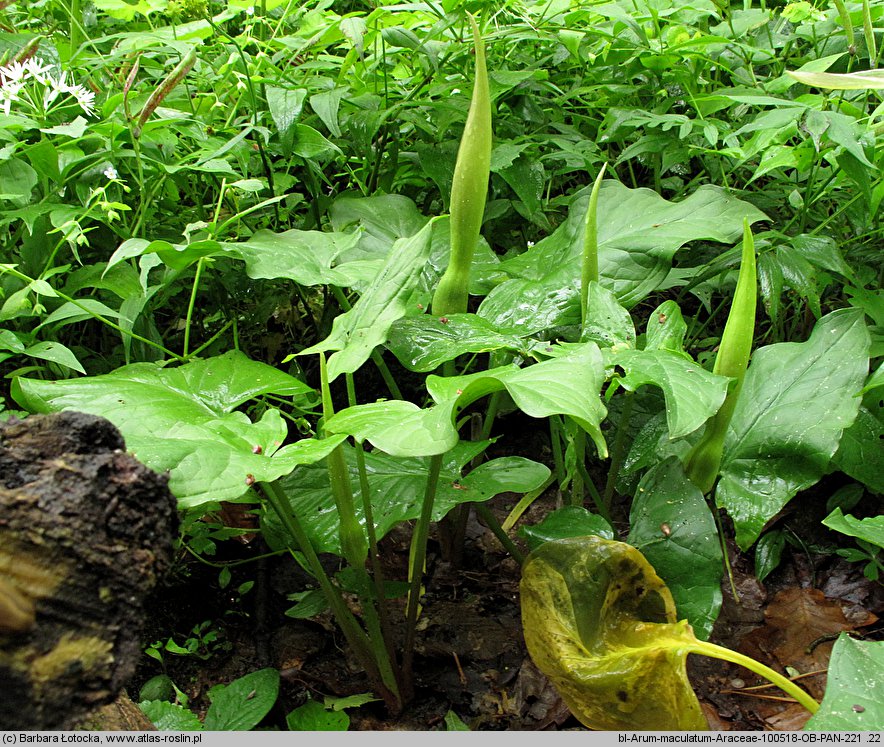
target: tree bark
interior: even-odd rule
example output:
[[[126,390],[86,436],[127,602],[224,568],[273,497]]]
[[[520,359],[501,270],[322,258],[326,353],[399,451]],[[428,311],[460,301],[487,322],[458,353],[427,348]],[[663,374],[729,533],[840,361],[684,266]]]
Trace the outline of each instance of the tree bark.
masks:
[[[84,714],[115,699],[133,673],[141,651],[140,630],[147,611],[143,605],[148,594],[171,563],[177,520],[175,499],[168,490],[166,477],[151,471],[126,453],[122,436],[108,420],[80,413],[63,412],[0,423],[0,682],[0,729],[68,729]]]

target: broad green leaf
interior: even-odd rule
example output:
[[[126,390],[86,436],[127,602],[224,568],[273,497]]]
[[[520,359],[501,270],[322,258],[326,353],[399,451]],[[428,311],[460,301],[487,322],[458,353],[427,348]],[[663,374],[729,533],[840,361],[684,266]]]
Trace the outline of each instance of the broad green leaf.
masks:
[[[329,608],[328,601],[321,589],[310,589],[310,590],[289,595],[289,599],[297,602],[294,606],[286,610],[284,614],[288,617],[296,619],[305,619],[313,617],[323,612]]]
[[[859,72],[839,74],[840,73],[816,72],[786,71],[786,73],[805,85],[826,89],[845,90],[884,89],[884,70],[869,70]]]
[[[525,525],[520,528],[518,533],[526,542],[532,551],[545,542],[567,538],[594,535],[607,539],[614,539],[614,532],[608,521],[580,506],[563,506],[547,514],[541,522],[533,525]]]
[[[879,732],[884,730],[884,700],[879,696],[884,690],[884,641],[858,641],[843,632],[836,641],[831,653],[826,690],[819,710],[806,723],[804,729],[810,731],[858,731]]]
[[[345,260],[386,257],[394,241],[412,236],[424,226],[428,219],[420,213],[413,201],[401,195],[381,195],[365,198],[342,197],[337,199],[329,209],[333,230],[344,231],[358,227],[363,230],[354,256],[346,255]],[[450,246],[450,222],[447,215],[437,219],[431,240],[430,255],[422,271],[418,291],[412,299],[416,310],[418,301],[427,309],[438,281],[449,262]],[[484,240],[480,241],[473,258],[470,293],[475,294],[487,293],[493,285],[504,277],[500,272],[500,260]]]
[[[223,252],[223,247],[219,242],[212,240],[197,241],[189,244],[175,244],[162,240],[149,241],[144,239],[133,238],[125,241],[121,244],[108,261],[106,272],[123,260],[141,256],[145,254],[155,254],[168,266],[176,270],[183,270],[202,258],[212,256]]]
[[[17,158],[0,161],[0,194],[0,200],[29,201],[33,188],[37,185],[39,178],[37,172],[27,163]]]
[[[542,198],[546,183],[546,176],[541,160],[520,155],[511,165],[501,169],[499,173],[515,192],[524,205],[528,217],[542,216],[541,209]]]
[[[293,136],[292,153],[305,159],[311,159],[318,158],[331,152],[341,152],[338,147],[313,128],[307,125],[297,123],[291,126],[291,132]]]
[[[47,128],[41,128],[40,131],[46,134],[54,134],[63,135],[72,138],[81,138],[89,126],[89,122],[81,116],[77,116],[72,122]]]
[[[671,458],[651,469],[642,477],[630,510],[630,531],[627,542],[640,550],[669,588],[681,618],[687,618],[698,638],[707,640],[719,613],[722,601],[720,586],[723,568],[721,549],[714,519],[701,491],[686,478],[680,460]]]
[[[371,693],[357,693],[357,694],[341,697],[325,696],[323,702],[325,707],[334,711],[342,711],[351,708],[357,708],[368,703],[381,701]]]
[[[839,507],[821,521],[824,525],[841,533],[863,540],[880,548],[884,549],[884,515],[870,517],[860,520],[851,515],[844,515]]]
[[[277,409],[267,409],[255,423],[235,407],[267,393],[303,398],[313,391],[298,380],[270,366],[252,361],[236,350],[215,358],[195,361],[176,368],[163,368],[155,364],[139,363],[122,367],[106,375],[59,381],[40,381],[18,378],[13,384],[15,400],[33,413],[72,409],[106,417],[121,430],[130,452],[157,472],[169,471],[169,487],[184,509],[226,500],[231,501],[243,496],[254,481],[271,481],[290,472],[298,465],[322,460],[344,437],[338,436],[323,440],[305,439],[279,448],[287,437],[288,427]]]
[[[286,719],[289,731],[347,731],[350,723],[350,719],[346,712],[327,709],[317,701],[308,698],[307,702],[290,712]]]
[[[571,267],[563,266],[542,280],[515,278],[507,280],[492,290],[480,305],[477,314],[486,319],[499,331],[513,334],[532,335],[539,332],[547,332],[550,336],[560,331],[569,339],[576,339],[581,321],[579,278]]]
[[[382,195],[368,198],[339,197],[332,205],[329,212],[332,226],[335,231],[342,232],[358,227],[363,229],[359,245],[368,256],[385,256],[395,241],[413,236],[421,230],[427,222],[427,218],[420,213],[413,201],[401,195]]]
[[[863,483],[878,495],[884,495],[884,418],[875,415],[875,411],[864,404],[860,408],[856,421],[844,431],[837,451],[832,460],[832,464],[846,474]],[[880,412],[880,404],[876,409]],[[874,403],[869,403],[872,408]]]
[[[204,719],[204,729],[211,731],[247,731],[253,729],[269,712],[275,703],[278,695],[280,678],[278,670],[271,668],[265,668],[239,678],[225,686],[213,687],[209,694],[212,701]]]
[[[382,258],[341,263],[341,256],[355,247],[359,238],[358,232],[348,234],[298,230],[294,229],[280,233],[262,229],[253,234],[246,242],[224,245],[231,253],[237,255],[245,262],[248,276],[257,279],[287,278],[305,286],[329,284],[344,287],[365,288],[377,273],[382,263]]]
[[[878,365],[877,369],[870,375],[863,389],[864,393],[884,386],[884,363]]]
[[[593,341],[603,348],[611,348],[622,349],[635,347],[636,336],[634,326],[628,311],[619,303],[614,293],[594,281],[589,284],[587,299],[587,312],[581,335],[581,341]]]
[[[343,136],[340,127],[338,119],[338,115],[341,99],[348,93],[349,89],[342,87],[315,94],[310,97],[310,105],[334,137],[339,138]]]
[[[336,351],[328,360],[328,375],[330,383],[340,374],[354,372],[368,359],[376,346],[383,343],[393,322],[405,315],[407,299],[413,289],[419,273],[429,254],[432,224],[431,220],[417,234],[407,239],[401,239],[394,244],[385,263],[372,282],[350,311],[341,314],[335,318],[331,334],[324,340],[298,354],[303,355],[332,350]]]
[[[670,202],[648,189],[630,189],[615,181],[605,180],[600,190],[598,209],[598,235],[600,283],[615,293],[621,304],[630,308],[660,286],[670,269],[673,256],[686,243],[701,239],[731,243],[741,235],[744,216],[752,223],[767,217],[751,204],[735,199],[718,187],[705,185],[679,203]],[[578,295],[583,222],[589,197],[587,190],[572,203],[567,221],[548,237],[518,256],[503,262],[500,268],[514,278],[493,289],[478,312],[502,330],[514,331],[523,324],[538,332],[536,319],[541,318],[549,328],[567,325],[580,316]]]
[[[473,402],[496,391],[506,390],[520,410],[532,417],[543,418],[556,414],[567,415],[580,425],[592,438],[601,457],[607,456],[607,448],[599,425],[607,412],[598,395],[605,377],[601,353],[595,343],[585,343],[574,346],[559,356],[522,368],[512,365],[468,375],[443,378],[431,375],[427,379],[427,389],[435,402],[451,410],[453,417]]]
[[[369,442],[390,454],[405,456],[424,456],[443,453],[452,447],[458,437],[453,423],[459,413],[476,400],[498,391],[507,391],[517,406],[528,415],[540,418],[555,414],[568,415],[581,425],[596,443],[600,454],[606,454],[606,447],[599,425],[607,412],[598,395],[605,376],[600,352],[594,343],[579,344],[557,357],[520,369],[515,364],[464,376],[448,377],[429,376],[426,385],[436,405],[422,410],[412,403],[395,400],[355,406],[336,413],[325,425],[329,432],[344,433]]]
[[[675,301],[670,300],[664,302],[653,311],[648,319],[646,333],[645,350],[667,350],[677,353],[684,353],[684,340],[687,330],[687,325],[684,320],[680,309]]]
[[[754,566],[756,578],[761,582],[774,570],[779,566],[786,543],[786,536],[782,530],[774,529],[761,535],[755,546],[755,561]]]
[[[152,13],[162,12],[168,7],[168,0],[137,0],[137,2],[131,3],[124,0],[95,0],[95,5],[97,9],[105,12],[109,15],[113,17],[127,22],[132,21],[136,13],[146,17]]]
[[[542,485],[549,475],[549,470],[544,465],[519,457],[505,457],[486,462],[465,476],[461,476],[462,467],[487,446],[489,442],[462,442],[445,453],[434,504],[433,520],[439,520],[454,507],[464,502],[483,502],[502,492],[528,492]],[[371,496],[371,502],[378,538],[382,537],[400,522],[417,519],[420,515],[430,458],[395,457],[377,451],[365,453]],[[300,468],[280,481],[293,509],[305,528],[317,552],[330,552],[340,554],[338,524],[334,501],[330,491],[328,471],[324,465],[316,464]],[[360,523],[364,525],[360,484],[354,449],[345,445],[344,451],[355,496],[356,512]],[[268,511],[262,519],[269,544],[277,546],[284,545],[284,533],[275,515]]]
[[[539,669],[550,678],[572,713],[587,727],[598,730],[700,730],[708,727],[686,676],[686,660],[691,644],[697,641],[686,621],[676,622],[675,604],[666,586],[638,550],[625,544],[591,536],[546,542],[529,555],[523,567],[520,590],[524,637],[532,659]]]
[[[400,319],[393,324],[389,333],[387,345],[402,365],[412,371],[425,372],[434,370],[443,363],[466,353],[480,353],[503,349],[527,356],[530,344],[518,336],[500,333],[486,320],[473,314],[453,314],[446,317],[437,317],[425,315]]]
[[[198,731],[204,728],[197,715],[182,706],[162,700],[144,701],[139,703],[139,707],[145,715],[155,726],[160,731]]]
[[[288,89],[268,85],[265,89],[265,93],[269,110],[278,133],[282,138],[290,134],[290,130],[300,116],[307,93],[306,88]]]
[[[816,483],[827,470],[844,431],[856,418],[860,403],[859,394],[868,373],[869,335],[861,312],[845,308],[831,313],[818,320],[807,342],[774,344],[757,350],[748,369],[725,442],[720,478],[716,490],[716,503],[728,511],[735,524],[737,544],[745,550],[756,540],[766,523],[798,492]]]
[[[230,8],[235,8],[243,10],[254,9],[255,6],[253,0],[227,0],[227,3]],[[262,3],[262,7],[267,11],[273,10],[280,6],[285,4],[287,0],[266,0]]]
[[[606,362],[621,367],[626,373],[618,380],[630,392],[644,385],[656,385],[663,391],[666,404],[666,415],[670,438],[682,437],[697,430],[713,415],[718,411],[726,396],[729,378],[709,373],[685,355],[664,349],[652,350],[637,350],[625,349],[606,356]]]
[[[27,347],[16,334],[10,330],[2,329],[0,332],[0,350],[8,350],[17,353],[23,353]]]
[[[354,437],[359,441],[368,441],[377,448],[393,456],[429,456],[444,453],[453,448],[460,438],[452,422],[451,409],[442,407],[420,408],[412,403],[399,400],[393,400],[355,406],[339,411],[325,423],[325,429],[330,433],[343,433]]]

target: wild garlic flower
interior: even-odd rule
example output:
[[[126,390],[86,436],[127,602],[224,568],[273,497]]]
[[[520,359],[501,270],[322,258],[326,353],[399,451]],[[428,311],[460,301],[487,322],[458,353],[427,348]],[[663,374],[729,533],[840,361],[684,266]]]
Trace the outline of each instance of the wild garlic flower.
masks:
[[[68,82],[67,72],[63,71],[54,74],[52,65],[37,57],[33,57],[24,62],[13,62],[0,68],[0,110],[7,115],[11,114],[14,105],[16,111],[28,116],[45,118],[56,110],[74,103],[88,116],[94,112],[95,94],[84,86]]]

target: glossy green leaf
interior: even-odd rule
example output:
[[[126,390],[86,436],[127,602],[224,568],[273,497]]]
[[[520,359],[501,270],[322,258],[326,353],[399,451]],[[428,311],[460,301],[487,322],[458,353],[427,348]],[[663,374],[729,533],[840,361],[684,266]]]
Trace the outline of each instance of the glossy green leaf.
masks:
[[[449,710],[445,715],[444,720],[446,731],[470,731],[469,726],[463,722],[463,720],[453,711]]]
[[[506,390],[520,409],[529,416],[543,418],[556,414],[566,415],[572,418],[591,436],[601,457],[607,456],[607,448],[599,425],[607,413],[599,394],[605,376],[601,353],[595,343],[583,343],[565,351],[559,356],[522,368],[507,366],[464,376],[446,377],[428,376],[427,388],[434,401],[451,409],[454,416],[473,402],[496,391]]]
[[[95,5],[97,9],[105,12],[113,17],[126,21],[132,21],[136,13],[146,16],[152,13],[160,12],[166,9],[169,0],[139,0],[133,3],[129,3],[124,0],[96,0]]]
[[[533,525],[525,525],[519,528],[518,534],[526,541],[530,550],[534,550],[542,544],[550,541],[567,538],[595,535],[607,539],[614,539],[615,534],[610,524],[606,519],[579,506],[564,506],[548,513],[541,522]]]
[[[278,670],[271,668],[265,668],[241,677],[226,685],[212,688],[209,693],[212,702],[205,716],[204,725],[205,729],[211,731],[248,731],[255,727],[269,712],[275,703],[278,695],[280,678]]]
[[[676,622],[675,604],[667,588],[638,550],[626,544],[592,536],[547,542],[530,554],[523,566],[520,591],[524,637],[533,662],[549,677],[574,715],[588,728],[600,730],[696,730],[708,727],[686,676],[686,657],[695,638],[687,622]]]
[[[620,349],[635,347],[636,334],[629,312],[619,303],[615,294],[594,281],[589,283],[587,297],[587,312],[581,335],[581,341],[593,341],[602,348],[613,347]]]
[[[249,277],[261,279],[287,278],[306,286],[328,284],[343,287],[361,289],[367,286],[376,275],[383,262],[381,258],[342,262],[342,256],[353,250],[359,239],[359,232],[349,234],[314,231],[293,230],[277,233],[267,230],[259,230],[245,242],[224,245],[227,250],[244,260]]]
[[[345,712],[327,709],[317,701],[308,698],[307,702],[290,712],[286,719],[289,731],[347,731],[350,723],[350,718]]]
[[[870,375],[863,390],[865,392],[882,387],[884,387],[884,363],[878,365],[877,369]]]
[[[664,302],[652,312],[648,319],[646,333],[645,350],[667,350],[678,353],[684,352],[684,339],[687,331],[687,327],[680,309],[675,301],[668,300]]]
[[[198,731],[204,728],[197,715],[182,706],[163,700],[143,701],[139,703],[139,707],[145,715],[155,726],[160,731]]]
[[[615,293],[621,304],[630,308],[660,286],[670,269],[673,256],[686,243],[701,239],[732,243],[742,232],[744,216],[752,223],[767,217],[751,204],[734,198],[718,187],[705,185],[679,203],[668,202],[650,189],[632,189],[612,180],[602,182],[598,208],[598,235],[600,283]],[[503,262],[500,268],[515,278],[501,284],[490,293],[478,312],[502,330],[514,331],[524,324],[536,328],[536,320],[541,318],[548,327],[564,326],[579,318],[579,292],[583,223],[589,197],[587,191],[572,203],[567,221],[548,237],[518,256]]]
[[[439,520],[454,507],[464,502],[483,502],[503,492],[528,492],[542,485],[549,476],[549,469],[543,465],[520,457],[505,457],[485,462],[465,476],[461,476],[461,469],[488,446],[488,442],[462,442],[444,454],[433,512],[433,520]],[[430,458],[394,457],[376,451],[365,453],[365,459],[371,493],[371,504],[378,537],[382,537],[400,522],[417,519],[421,512]],[[330,492],[328,471],[323,465],[317,464],[299,468],[281,481],[293,509],[305,528],[317,552],[340,553],[337,511]],[[356,512],[359,522],[364,525],[360,485],[354,448],[343,446],[355,498]],[[284,544],[284,534],[275,514],[267,513],[262,519],[270,543],[275,546]]]
[[[387,346],[404,366],[412,371],[425,372],[434,370],[443,363],[454,359],[463,354],[489,352],[496,350],[508,350],[526,356],[530,347],[528,342],[517,336],[500,333],[486,320],[473,314],[453,314],[446,317],[424,315],[400,319],[392,325],[388,337]]]
[[[860,520],[851,515],[844,515],[839,507],[821,521],[826,526],[839,532],[865,541],[878,547],[884,549],[884,515],[865,518]]]
[[[775,529],[762,534],[756,543],[754,568],[757,581],[762,581],[774,570],[779,566],[786,543],[786,536],[782,530]]]
[[[429,255],[432,222],[428,222],[414,237],[397,241],[384,264],[369,286],[350,311],[338,315],[334,320],[332,331],[325,340],[303,351],[298,355],[306,355],[331,350],[337,351],[328,359],[328,375],[330,383],[341,374],[354,372],[369,358],[374,348],[386,340],[390,326],[406,314],[406,302],[413,289],[420,272]]]
[[[869,70],[841,74],[837,73],[819,72],[785,71],[791,76],[805,85],[826,89],[843,90],[863,90],[884,88],[884,70]]]
[[[356,406],[339,411],[324,424],[328,433],[344,433],[362,441],[367,441],[377,448],[393,456],[428,456],[445,453],[458,442],[459,436],[453,424],[450,409],[442,407],[422,409],[410,402],[395,400]]]
[[[242,497],[254,481],[272,481],[302,464],[322,460],[344,437],[338,436],[323,440],[307,439],[280,447],[288,436],[288,427],[277,409],[267,409],[255,423],[235,407],[266,393],[303,398],[313,391],[300,381],[272,367],[251,360],[235,350],[218,357],[192,362],[176,368],[163,368],[155,364],[141,363],[125,366],[105,375],[58,381],[14,380],[14,397],[25,408],[33,412],[76,410],[105,417],[119,428],[131,453],[157,472],[169,471],[169,486],[183,509]]]
[[[175,244],[162,240],[149,241],[145,239],[133,238],[125,241],[119,246],[108,261],[106,272],[119,263],[127,259],[139,257],[145,254],[155,254],[168,266],[177,270],[185,269],[200,259],[223,253],[225,248],[219,242],[212,240],[205,240],[197,241],[187,244]]]
[[[619,380],[626,389],[633,391],[644,385],[655,385],[663,391],[666,403],[666,415],[670,438],[682,437],[698,429],[713,415],[718,411],[726,396],[729,379],[706,371],[687,356],[664,349],[654,350],[641,350],[625,349],[608,355],[607,362],[622,368],[625,373]]]
[[[0,200],[13,200],[27,203],[30,199],[32,191],[39,181],[39,177],[36,171],[26,162],[17,158],[10,158],[0,163]]]
[[[355,256],[347,256],[345,260],[386,257],[394,241],[415,235],[426,223],[428,218],[422,215],[412,200],[400,195],[380,195],[364,198],[343,197],[336,200],[330,209],[331,225],[337,231],[347,231],[357,227],[362,230]],[[442,216],[436,221],[431,240],[431,252],[420,275],[419,290],[411,300],[416,304],[421,303],[424,308],[429,308],[433,291],[449,261],[450,249],[450,221],[448,216]],[[480,240],[473,257],[470,286],[471,294],[483,294],[506,277],[500,271],[500,260],[484,240]]]
[[[830,313],[818,321],[806,342],[769,345],[754,352],[726,439],[719,482],[716,491],[716,503],[728,511],[735,524],[737,543],[745,550],[756,540],[766,523],[798,492],[816,483],[828,469],[844,429],[850,426],[857,416],[860,400],[858,396],[868,373],[869,335],[861,313],[851,308]]]
[[[626,541],[640,550],[670,589],[680,618],[686,618],[699,639],[708,639],[723,602],[720,587],[723,570],[721,549],[714,519],[702,493],[685,475],[680,460],[671,458],[651,469],[642,477],[630,510],[630,532]]]
[[[23,353],[31,357],[50,361],[71,369],[78,371],[79,373],[86,374],[85,370],[72,351],[67,347],[59,342],[51,341],[42,341],[28,347]]]
[[[878,495],[884,495],[884,416],[880,406],[876,407],[874,402],[869,402],[870,407],[861,406],[855,422],[844,431],[837,451],[832,460],[832,464],[846,474],[861,482]],[[872,395],[867,395],[867,399],[873,399]],[[876,411],[882,415],[875,415]]]
[[[307,125],[297,123],[292,126],[290,131],[293,136],[292,153],[306,159],[318,158],[333,152],[341,152],[338,147],[313,128]]]
[[[506,280],[490,292],[480,305],[477,314],[486,319],[496,328],[503,332],[514,334],[530,335],[540,332],[547,332],[550,336],[560,331],[570,339],[576,339],[581,321],[579,284],[570,267],[561,267],[541,282],[532,279],[514,278]]]
[[[836,641],[831,653],[826,690],[818,712],[808,720],[803,729],[810,731],[858,731],[879,732],[884,730],[884,700],[879,696],[884,690],[884,642],[854,640],[843,632]]]
[[[304,88],[289,89],[266,85],[265,92],[269,111],[280,136],[284,138],[300,116],[307,92]]]
[[[422,456],[444,453],[457,441],[456,418],[463,409],[483,397],[499,391],[507,391],[518,408],[530,416],[540,418],[555,414],[569,415],[593,437],[600,454],[606,454],[606,446],[599,425],[607,412],[598,395],[605,377],[601,354],[594,342],[578,345],[556,357],[522,368],[515,364],[464,376],[447,377],[431,376],[427,377],[427,388],[436,405],[425,409],[404,401],[383,401],[344,409],[335,414],[326,425],[329,432],[342,433],[367,441],[393,455]]]
[[[34,327],[34,332],[45,326],[58,324],[60,326],[94,318],[95,314],[110,319],[120,319],[120,313],[110,308],[96,299],[85,298],[77,300],[76,304],[69,302],[63,304],[42,320],[40,324]]]

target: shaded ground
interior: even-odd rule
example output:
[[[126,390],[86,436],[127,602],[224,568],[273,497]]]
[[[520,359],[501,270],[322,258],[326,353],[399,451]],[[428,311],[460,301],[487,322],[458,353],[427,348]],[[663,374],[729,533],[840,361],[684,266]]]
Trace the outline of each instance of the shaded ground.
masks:
[[[474,730],[554,730],[582,728],[527,656],[521,631],[518,593],[519,569],[487,528],[471,517],[462,565],[457,569],[440,558],[438,544],[431,538],[427,566],[427,581],[415,661],[417,697],[405,713],[392,719],[379,701],[349,711],[352,730],[442,730],[444,716],[451,710]],[[304,572],[284,556],[266,560],[255,588],[241,599],[217,588],[217,569],[194,564],[157,596],[146,640],[166,638],[173,632],[180,643],[194,626],[208,619],[221,638],[213,644],[218,651],[205,659],[165,655],[167,674],[190,697],[195,710],[208,707],[206,692],[211,687],[268,665],[280,669],[283,683],[278,704],[263,725],[285,729],[285,714],[307,701],[365,693],[370,690],[329,615],[299,621],[283,615],[292,604],[286,596],[314,585]],[[801,497],[801,510],[780,519],[804,540],[803,549],[786,548],[780,567],[761,584],[754,578],[751,558],[732,551],[731,560],[739,602],[734,600],[727,582],[722,587],[725,603],[711,640],[750,655],[783,673],[800,674],[802,683],[818,700],[823,695],[828,657],[837,634],[845,630],[875,640],[884,637],[878,618],[884,610],[884,587],[863,577],[861,565],[847,562],[831,552],[815,552],[829,486],[823,485],[816,493]],[[691,655],[687,668],[712,730],[799,730],[809,714],[772,687],[757,688],[756,675],[724,662]],[[392,578],[405,578],[410,530],[403,527],[387,536],[381,546]],[[535,523],[556,505],[552,491],[538,500],[521,521]],[[142,682],[163,670],[146,656],[130,691],[135,697]],[[229,559],[260,554],[257,545],[230,543],[223,549]],[[500,496],[489,504],[501,521],[515,505],[515,496]],[[227,590],[256,577],[256,564],[237,567]]]

